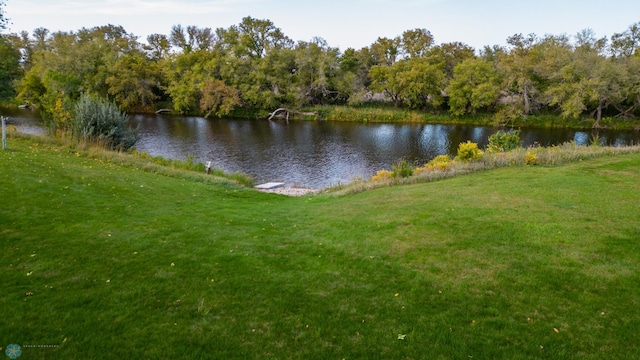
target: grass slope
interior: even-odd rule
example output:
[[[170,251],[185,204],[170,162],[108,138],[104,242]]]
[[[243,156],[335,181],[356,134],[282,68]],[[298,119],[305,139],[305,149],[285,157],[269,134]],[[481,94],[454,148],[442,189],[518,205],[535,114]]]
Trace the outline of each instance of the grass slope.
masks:
[[[378,189],[346,197],[315,196],[292,198],[177,176],[164,176],[82,156],[65,149],[24,140],[10,140],[9,150],[0,152],[0,285],[0,346],[15,343],[23,345],[23,358],[107,359],[116,358],[396,359],[527,358],[571,359],[636,358],[640,352],[640,226],[640,154],[605,157],[558,167],[520,167],[504,168],[430,183]],[[58,345],[51,348],[24,347],[28,345]]]

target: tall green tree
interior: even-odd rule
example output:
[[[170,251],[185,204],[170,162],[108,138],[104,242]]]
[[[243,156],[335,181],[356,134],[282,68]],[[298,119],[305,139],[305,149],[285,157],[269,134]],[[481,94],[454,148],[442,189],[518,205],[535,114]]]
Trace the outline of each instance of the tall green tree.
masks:
[[[472,47],[460,42],[452,42],[448,43],[444,43],[431,48],[425,56],[429,58],[432,63],[443,63],[446,76],[447,79],[451,79],[453,75],[453,70],[456,65],[467,59],[475,57],[475,51]]]
[[[173,108],[176,112],[184,114],[194,114],[199,112],[202,94],[200,90],[203,86],[205,79],[215,78],[215,60],[213,54],[203,51],[195,51],[176,54],[162,62],[162,71],[167,77],[165,90],[172,100]]]
[[[579,48],[574,52],[570,62],[558,70],[561,81],[551,86],[547,92],[550,97],[550,105],[558,105],[562,111],[562,116],[576,118],[585,112],[590,111],[594,114],[596,120],[594,126],[598,126],[604,110],[612,103],[619,104],[625,97],[624,84],[625,76],[624,69],[611,59],[600,56],[597,52],[587,48]]]
[[[625,101],[618,105],[614,104],[619,112],[621,117],[628,118],[638,118],[638,109],[640,109],[640,54],[636,54],[628,58],[624,63],[626,70],[626,76],[625,84],[627,87],[627,97]]]
[[[339,75],[337,76],[336,83],[337,98],[341,101],[355,104],[361,101],[366,95],[368,91],[366,86],[370,83],[368,75],[370,67],[368,66],[366,48],[358,52],[352,48],[348,48],[344,53],[339,56],[338,61],[338,67]]]
[[[168,56],[170,52],[171,47],[171,43],[169,39],[166,35],[162,34],[152,34],[147,37],[147,45],[142,46],[149,55],[153,60],[157,61]]]
[[[5,4],[5,0],[0,0],[0,100],[7,100],[13,98],[15,95],[15,90],[14,83],[21,73],[20,63],[21,59],[20,47],[16,47],[15,41],[11,41],[3,32],[7,29],[8,20],[5,15],[4,8]]]
[[[482,109],[486,109],[496,104],[499,98],[501,89],[501,78],[493,63],[483,58],[470,58],[463,61],[454,68],[453,76],[446,90],[449,100],[450,112],[455,115],[462,115],[472,113]]]
[[[392,66],[382,65],[376,65],[371,67],[369,75],[371,79],[371,83],[369,87],[373,92],[384,93],[393,103],[395,107],[399,107],[403,100],[402,96],[405,91],[405,87],[407,86],[406,82],[398,75],[404,71],[406,63],[404,62],[399,62]]]
[[[106,80],[108,87],[108,93],[119,107],[124,111],[147,111],[154,110],[153,106],[155,101],[159,98],[160,75],[161,74],[156,63],[147,58],[142,52],[134,52],[120,56],[109,70],[110,75]]]
[[[319,104],[330,102],[336,98],[337,94],[334,80],[338,73],[338,49],[330,47],[324,39],[320,38],[315,38],[310,42],[299,42],[295,50],[296,57],[295,80],[298,87],[297,94],[297,98],[300,105],[315,104]]]
[[[9,100],[14,98],[16,94],[14,83],[22,75],[22,70],[20,65],[21,55],[18,49],[14,48],[10,42],[4,37],[0,35],[0,100]]]
[[[430,107],[435,108],[441,105],[443,101],[443,94],[446,82],[445,73],[443,63],[433,63],[428,59],[417,57],[406,59],[402,71],[397,74],[403,84],[401,94],[404,100],[410,107],[425,110]]]
[[[267,55],[270,50],[276,48],[291,48],[293,45],[293,41],[283,34],[281,29],[276,27],[270,20],[262,20],[249,17],[245,17],[238,26],[239,32],[239,42],[238,55],[246,55],[252,58],[261,58]]]
[[[198,50],[211,50],[215,45],[216,40],[214,32],[209,27],[201,28],[190,25],[185,28],[178,24],[173,26],[168,40],[170,44],[177,48],[184,53],[189,53]],[[164,51],[165,44],[165,38],[155,35],[153,35],[149,41],[157,53],[159,50]]]
[[[375,65],[390,66],[394,64],[397,60],[400,54],[401,50],[401,38],[397,37],[392,39],[384,37],[379,37],[370,47],[370,52]]]
[[[205,117],[212,115],[219,117],[227,115],[233,111],[237,106],[241,105],[241,101],[238,90],[233,87],[226,85],[222,80],[214,79],[206,79],[201,86],[200,110],[203,112]]]
[[[611,52],[616,57],[628,57],[636,54],[640,54],[640,22],[630,25],[627,30],[621,33],[616,33],[611,36]]]
[[[406,57],[412,58],[425,56],[434,43],[434,37],[427,29],[414,29],[412,30],[408,30],[403,33],[401,38],[402,52]]]
[[[504,113],[508,117],[524,115],[529,115],[539,105],[535,97],[540,93],[535,85],[533,74],[534,65],[530,53],[537,40],[536,34],[530,34],[526,37],[521,34],[515,34],[507,39],[507,42],[511,47],[508,52],[502,53],[498,61],[499,68],[502,73],[505,82],[503,86],[508,101],[504,104],[507,109]]]
[[[128,33],[120,26],[107,25],[88,29],[83,28],[77,32],[57,32],[47,36],[48,32],[42,31],[43,36],[32,40],[33,51],[30,61],[30,66],[18,86],[18,98],[40,106],[44,114],[56,130],[64,130],[72,102],[77,100],[82,93],[95,94],[105,98],[109,96],[109,85],[107,81],[112,75],[112,71],[119,58],[140,50],[136,37]]]

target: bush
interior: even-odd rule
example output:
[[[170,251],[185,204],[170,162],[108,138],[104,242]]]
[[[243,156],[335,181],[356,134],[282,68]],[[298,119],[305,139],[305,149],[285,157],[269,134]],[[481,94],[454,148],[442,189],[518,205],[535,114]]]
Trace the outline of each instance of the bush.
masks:
[[[491,153],[502,152],[507,152],[513,150],[521,146],[520,134],[520,130],[514,130],[507,132],[500,130],[494,134],[489,137],[489,144],[487,147],[487,151]]]
[[[403,177],[401,178],[409,177],[413,175],[413,167],[412,167],[408,164],[406,160],[400,160],[397,164],[393,166],[392,171],[393,176],[396,177]]]
[[[479,149],[477,144],[470,141],[464,143],[460,143],[458,150],[458,154],[456,158],[457,159],[464,162],[468,162],[480,159],[483,155],[483,152]]]
[[[118,109],[116,105],[104,99],[97,98],[83,94],[76,104],[73,121],[73,135],[80,140],[101,143],[112,149],[121,148],[125,150],[132,148],[139,139],[138,131],[129,127],[129,120],[127,115]]]
[[[452,161],[450,157],[451,156],[444,154],[446,155],[439,155],[437,156],[427,163],[427,167],[431,170],[446,170],[452,165]]]
[[[371,181],[378,181],[387,180],[393,177],[393,175],[391,171],[387,170],[379,170],[373,177],[372,175]]]
[[[537,155],[534,153],[527,151],[524,157],[526,166],[527,165],[536,165],[537,163]]]

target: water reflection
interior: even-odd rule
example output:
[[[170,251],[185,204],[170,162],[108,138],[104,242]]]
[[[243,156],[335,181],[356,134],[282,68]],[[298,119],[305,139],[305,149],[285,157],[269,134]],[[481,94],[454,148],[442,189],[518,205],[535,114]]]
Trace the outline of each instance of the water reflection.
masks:
[[[143,136],[137,148],[142,151],[166,157],[183,159],[188,155],[193,155],[199,162],[211,161],[214,166],[230,171],[240,171],[253,175],[257,182],[280,181],[293,185],[321,188],[340,183],[347,183],[361,177],[368,178],[380,169],[389,169],[401,158],[420,166],[440,154],[455,154],[460,142],[473,141],[483,147],[487,145],[489,136],[496,132],[497,128],[459,125],[392,124],[361,124],[344,122],[281,122],[215,119],[163,116],[137,116],[132,118],[132,123],[141,127]],[[524,146],[538,144],[546,146],[575,140],[580,145],[588,144],[592,137],[591,132],[551,129],[522,129],[521,134]],[[640,134],[636,132],[599,132],[600,139],[608,144],[621,145],[640,141]]]
[[[177,159],[193,156],[199,162],[212,161],[213,166],[229,171],[239,171],[252,175],[257,182],[281,181],[290,186],[295,185],[316,188],[322,188],[340,183],[348,183],[357,178],[368,178],[380,169],[390,169],[400,158],[420,166],[437,155],[446,154],[455,155],[460,142],[471,140],[483,147],[487,145],[489,136],[496,132],[497,128],[459,125],[392,124],[363,124],[343,122],[283,122],[217,119],[160,115],[137,115],[131,117],[131,125],[140,127],[142,137],[136,148],[151,155]],[[591,132],[560,129],[522,129],[521,136],[524,146],[535,144],[546,146],[572,141],[582,145],[590,143],[593,136]],[[640,133],[631,131],[625,132],[601,131],[597,134],[604,143],[616,146],[640,142]],[[22,113],[12,114],[32,130],[40,125],[37,116]]]

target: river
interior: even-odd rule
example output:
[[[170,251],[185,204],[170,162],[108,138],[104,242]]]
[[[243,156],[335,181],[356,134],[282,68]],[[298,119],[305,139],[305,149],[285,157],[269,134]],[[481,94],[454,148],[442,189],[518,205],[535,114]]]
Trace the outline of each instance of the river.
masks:
[[[214,119],[165,115],[135,115],[130,117],[132,126],[138,126],[142,137],[135,147],[138,151],[174,159],[185,159],[190,156],[200,162],[211,161],[212,166],[231,172],[242,172],[253,176],[256,183],[269,182],[283,182],[287,185],[319,189],[351,182],[359,178],[368,178],[378,170],[389,169],[401,159],[417,165],[422,165],[437,155],[444,154],[455,155],[459,143],[469,140],[477,143],[482,147],[486,146],[489,136],[496,132],[497,128],[477,126],[410,124],[365,124],[348,122],[306,121],[286,121]],[[570,141],[583,145],[589,144],[593,136],[591,132],[560,129],[533,129],[523,128],[520,135],[524,146],[538,144],[544,146],[555,145]],[[640,131],[601,131],[597,134],[604,143],[616,146],[640,142]],[[24,111],[12,114],[13,120],[24,132],[37,133],[42,131],[37,117]]]

